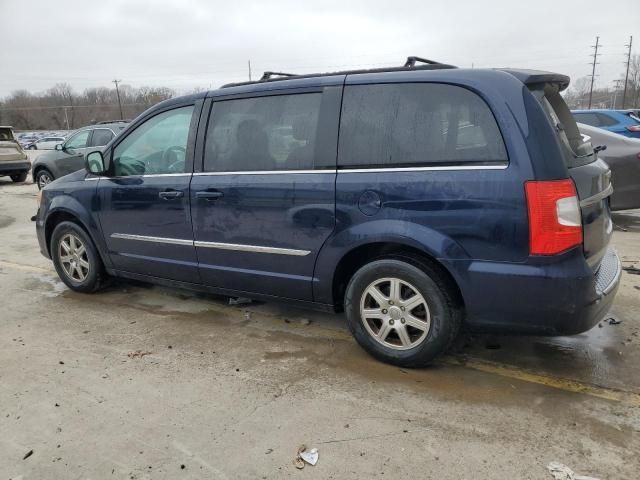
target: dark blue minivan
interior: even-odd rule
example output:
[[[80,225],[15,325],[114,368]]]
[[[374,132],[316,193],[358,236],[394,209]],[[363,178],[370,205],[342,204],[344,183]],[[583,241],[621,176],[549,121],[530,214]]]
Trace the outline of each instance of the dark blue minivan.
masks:
[[[613,231],[608,199],[612,191],[609,168],[583,140],[560,92],[568,86],[568,76],[539,71],[459,69],[432,61],[420,66],[411,57],[405,67],[285,77],[266,74],[261,80],[168,100],[144,112],[102,150],[87,154],[87,168],[54,181],[42,189],[37,217],[37,233],[42,253],[52,259],[60,278],[74,291],[95,292],[110,277],[120,277],[228,295],[290,302],[330,311],[344,311],[352,334],[369,353],[382,360],[402,366],[423,366],[448,348],[462,325],[474,331],[544,335],[576,334],[592,327],[608,312],[618,286],[622,267],[609,243]]]

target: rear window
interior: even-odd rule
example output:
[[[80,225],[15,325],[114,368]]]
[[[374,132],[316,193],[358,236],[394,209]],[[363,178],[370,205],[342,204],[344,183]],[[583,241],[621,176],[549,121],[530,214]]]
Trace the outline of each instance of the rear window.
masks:
[[[579,131],[576,120],[555,85],[548,84],[542,89],[532,90],[535,97],[539,100],[557,135],[563,151],[563,155],[566,165],[570,168],[586,164],[595,161],[596,157],[593,153],[593,149],[590,142],[585,142]],[[583,120],[582,114],[576,114],[576,116],[581,123],[588,123]]]
[[[600,120],[598,116],[594,113],[574,113],[573,115],[576,121],[582,123],[592,126],[596,127],[600,127]]]
[[[479,96],[464,88],[445,84],[406,84],[351,85],[346,87],[344,92],[339,141],[339,167],[344,168],[395,167],[504,163],[508,160],[504,142],[491,110]]]
[[[10,128],[0,128],[0,141],[10,141],[14,140],[13,134]]]

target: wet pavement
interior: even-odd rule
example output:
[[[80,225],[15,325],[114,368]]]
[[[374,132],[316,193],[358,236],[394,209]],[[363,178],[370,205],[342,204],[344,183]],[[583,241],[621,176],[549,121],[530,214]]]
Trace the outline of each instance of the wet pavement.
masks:
[[[427,369],[403,370],[374,361],[353,342],[342,317],[271,304],[229,305],[226,298],[120,281],[95,296],[72,293],[59,281],[49,261],[40,256],[30,216],[34,213],[36,188],[32,184],[16,185],[0,178],[0,288],[4,298],[0,316],[0,472],[7,478],[338,478],[551,478],[545,467],[550,461],[562,462],[581,474],[602,478],[638,478],[640,440],[640,276],[626,271],[609,319],[582,335],[556,338],[462,335],[452,352]],[[616,214],[614,241],[626,267],[640,267],[640,211]],[[302,443],[320,449],[319,465],[298,471],[292,461]]]

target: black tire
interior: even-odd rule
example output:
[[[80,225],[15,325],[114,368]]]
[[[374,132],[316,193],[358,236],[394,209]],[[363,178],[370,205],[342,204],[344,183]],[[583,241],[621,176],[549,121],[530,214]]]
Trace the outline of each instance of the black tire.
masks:
[[[400,259],[388,258],[374,261],[360,268],[352,277],[346,289],[344,306],[349,328],[358,343],[375,358],[387,363],[409,368],[426,366],[434,359],[446,351],[455,339],[458,333],[462,316],[462,310],[456,301],[455,293],[435,268],[430,265],[408,259]],[[426,303],[431,324],[424,335],[407,324],[403,327],[396,323],[386,340],[393,342],[394,328],[400,327],[411,333],[411,340],[417,339],[415,346],[411,347],[411,343],[403,350],[395,349],[382,343],[370,331],[377,327],[370,322],[383,322],[383,320],[363,320],[360,313],[361,302],[366,290],[372,285],[387,278],[394,278],[402,281],[404,291],[411,294],[413,289],[422,296]],[[394,313],[388,305],[385,312],[407,315],[398,311],[398,305]],[[398,336],[397,344],[402,342]],[[423,307],[423,315],[427,315]],[[386,320],[392,324],[394,320]],[[365,328],[365,322],[370,326]],[[406,319],[402,318],[403,325]],[[416,310],[411,311],[417,315]]]
[[[48,169],[44,168],[41,168],[36,171],[34,178],[34,181],[37,185],[40,191],[45,185],[49,183],[55,179],[52,173]],[[45,182],[43,179],[48,178],[49,180]]]
[[[16,183],[21,183],[26,181],[28,174],[27,172],[23,172],[23,173],[11,175],[10,177],[13,182]]]
[[[102,261],[92,240],[82,227],[75,223],[69,221],[65,221],[58,224],[55,228],[51,237],[50,250],[52,259],[56,270],[61,280],[73,291],[85,293],[93,293],[100,289],[106,282],[107,276]],[[61,258],[61,252],[64,252],[64,248],[60,245],[63,240],[67,240],[69,235],[75,237],[81,241],[86,254],[81,257],[89,265],[86,274],[86,278],[77,278],[70,275],[67,271],[69,264],[63,265],[63,261]]]
[[[36,150],[37,148],[37,146],[33,145],[32,145],[27,148],[30,150]]]

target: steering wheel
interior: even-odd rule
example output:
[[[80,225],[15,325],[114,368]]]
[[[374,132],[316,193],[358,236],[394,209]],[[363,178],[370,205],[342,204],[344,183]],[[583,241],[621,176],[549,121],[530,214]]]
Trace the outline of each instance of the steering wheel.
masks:
[[[162,163],[169,166],[166,168],[171,172],[177,171],[175,169],[184,170],[184,163],[186,155],[186,148],[181,146],[171,146],[164,151],[162,155]],[[178,154],[182,154],[182,158],[180,159]]]

